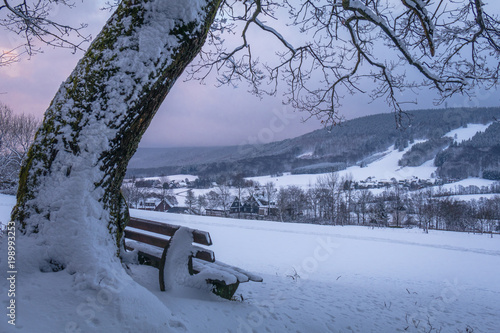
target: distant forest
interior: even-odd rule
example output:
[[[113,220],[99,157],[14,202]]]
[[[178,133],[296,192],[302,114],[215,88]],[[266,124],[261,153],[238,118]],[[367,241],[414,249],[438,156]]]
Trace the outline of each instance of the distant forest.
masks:
[[[472,138],[459,144],[453,144],[443,151],[437,154],[434,165],[438,166],[438,175],[442,178],[446,178],[461,179],[471,177],[479,177],[494,180],[500,180],[500,123],[496,122],[491,125],[483,132],[478,133]]]
[[[400,162],[402,166],[417,166],[437,155],[435,163],[440,177],[460,179],[470,176],[477,176],[492,179],[500,179],[499,159],[500,155],[500,124],[496,123],[485,132],[464,143],[457,145],[443,135],[453,130],[473,123],[478,124],[494,123],[500,116],[500,107],[493,108],[469,108],[435,109],[409,111],[398,117],[391,113],[372,115],[346,121],[330,129],[317,130],[298,137],[268,144],[203,148],[190,148],[140,149],[129,165],[128,176],[142,177],[175,174],[193,174],[205,178],[215,179],[221,175],[240,174],[246,177],[265,175],[274,175],[286,172],[299,173],[321,173],[340,169],[357,164],[361,165],[370,163],[370,157],[386,150],[393,145],[401,151],[417,140],[427,140],[415,145],[405,154]]]

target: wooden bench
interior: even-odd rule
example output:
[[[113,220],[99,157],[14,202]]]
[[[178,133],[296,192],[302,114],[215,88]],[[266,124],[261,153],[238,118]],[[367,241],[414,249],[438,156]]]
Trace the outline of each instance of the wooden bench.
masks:
[[[211,285],[211,289],[214,294],[227,299],[231,299],[236,291],[240,283],[251,281],[262,282],[262,278],[256,275],[237,267],[231,266],[215,260],[215,254],[211,250],[198,245],[208,246],[213,245],[209,232],[193,229],[188,229],[192,234],[193,243],[199,244],[199,245],[192,244],[191,253],[189,257],[187,265],[189,274],[192,275],[203,272],[206,277],[206,284]],[[153,266],[159,269],[159,283],[161,291],[165,291],[165,270],[170,268],[165,266],[171,239],[180,227],[179,225],[175,225],[131,217],[125,232],[126,241],[125,246],[128,251],[137,250],[139,263]]]

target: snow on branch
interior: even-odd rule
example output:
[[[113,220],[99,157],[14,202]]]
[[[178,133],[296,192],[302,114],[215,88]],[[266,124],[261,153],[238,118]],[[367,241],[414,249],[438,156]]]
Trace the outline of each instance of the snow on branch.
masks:
[[[500,31],[499,17],[490,13],[482,0],[441,1],[408,0],[386,1],[372,0],[305,0],[299,1],[248,0],[244,1],[225,1],[220,10],[218,19],[212,28],[207,47],[202,51],[198,63],[190,69],[190,78],[205,80],[216,71],[218,84],[236,85],[240,82],[248,82],[252,93],[258,95],[284,93],[284,102],[312,117],[316,117],[328,124],[333,124],[342,119],[338,112],[345,94],[366,93],[373,99],[384,98],[395,111],[402,112],[402,104],[416,101],[400,99],[404,90],[434,89],[437,93],[439,103],[456,94],[472,94],[476,86],[498,86]],[[267,51],[274,49],[274,56],[256,52],[263,49]],[[265,38],[267,47],[258,49]],[[277,23],[272,25],[265,22],[272,20]]]
[[[434,25],[429,16],[425,7],[425,3],[420,0],[402,0],[402,2],[406,7],[410,8],[419,19],[425,32],[426,37],[429,45],[431,55],[434,56],[435,54],[435,48],[433,40],[434,32]]]

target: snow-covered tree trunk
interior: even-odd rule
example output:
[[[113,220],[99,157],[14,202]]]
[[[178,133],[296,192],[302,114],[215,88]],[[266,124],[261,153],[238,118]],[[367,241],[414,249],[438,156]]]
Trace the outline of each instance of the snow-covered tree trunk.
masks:
[[[122,245],[123,231],[128,219],[128,210],[120,191],[128,162],[136,150],[141,137],[173,84],[189,63],[199,53],[221,1],[189,0],[123,0],[70,76],[61,86],[46,113],[43,124],[39,130],[21,173],[17,202],[12,214],[22,234],[36,238],[46,251],[44,255],[50,269],[58,270],[66,267],[73,271],[86,268],[79,266],[119,255]]]

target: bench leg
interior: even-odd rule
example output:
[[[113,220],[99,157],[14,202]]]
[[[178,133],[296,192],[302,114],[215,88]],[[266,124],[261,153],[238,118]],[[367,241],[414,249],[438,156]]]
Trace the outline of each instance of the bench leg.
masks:
[[[161,291],[165,291],[165,283],[164,278],[165,264],[167,252],[170,244],[170,242],[164,249],[162,253],[161,259],[159,265],[159,281],[160,289]]]

